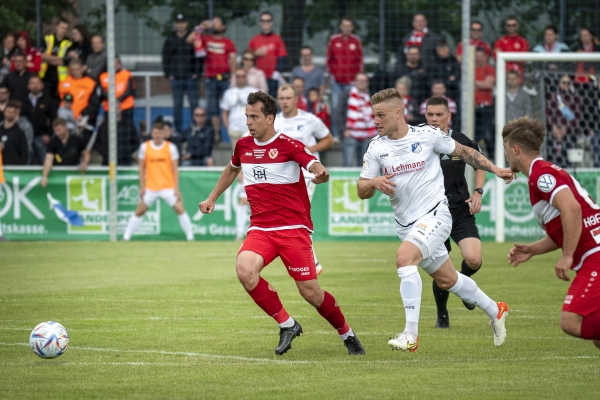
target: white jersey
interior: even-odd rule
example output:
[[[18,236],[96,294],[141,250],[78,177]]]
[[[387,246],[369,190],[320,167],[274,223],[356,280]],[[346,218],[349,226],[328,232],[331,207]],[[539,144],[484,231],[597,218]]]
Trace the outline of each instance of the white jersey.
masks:
[[[298,114],[296,116],[289,118],[285,118],[282,112],[278,113],[275,119],[274,127],[277,132],[282,132],[293,139],[300,141],[307,147],[313,146],[317,143],[317,139],[323,139],[329,134],[329,130],[323,122],[316,116],[302,110],[298,110]],[[319,159],[318,153],[313,153],[313,155]]]
[[[426,214],[441,201],[445,200],[444,178],[440,164],[439,154],[451,154],[455,148],[455,141],[438,129],[427,125],[417,126],[409,126],[408,134],[400,140],[391,140],[386,137],[377,137],[372,139],[363,160],[363,166],[360,176],[367,179],[371,179],[381,175],[394,175],[390,180],[396,184],[395,193],[390,199],[398,224],[407,225]]]

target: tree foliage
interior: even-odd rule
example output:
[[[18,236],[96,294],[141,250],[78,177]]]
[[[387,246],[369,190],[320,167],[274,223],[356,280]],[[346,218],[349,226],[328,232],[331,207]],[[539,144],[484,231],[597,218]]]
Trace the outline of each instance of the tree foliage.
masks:
[[[2,0],[0,3],[0,35],[3,37],[6,33],[24,30],[28,32],[35,43],[36,27],[36,10],[34,1],[23,2],[22,0]],[[56,17],[68,14],[76,15],[76,11],[72,2],[63,0],[43,0],[42,5],[42,22],[46,24],[51,24]]]

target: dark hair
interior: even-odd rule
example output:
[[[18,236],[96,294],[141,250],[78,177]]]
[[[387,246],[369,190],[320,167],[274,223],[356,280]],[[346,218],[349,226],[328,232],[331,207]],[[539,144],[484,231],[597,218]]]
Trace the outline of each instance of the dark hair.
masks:
[[[77,24],[71,29],[75,29],[78,30],[81,34],[83,38],[83,43],[90,43],[90,39],[91,37],[89,33],[89,32],[85,26],[81,24]]]
[[[157,120],[153,123],[152,128],[152,129],[156,129],[160,130],[164,129],[165,125],[165,124],[162,120],[160,121]]]
[[[83,62],[78,58],[74,58],[69,61],[68,66],[70,66],[78,64],[82,66],[83,66]]]
[[[351,16],[347,15],[343,15],[340,19],[340,24],[344,21],[348,21],[354,24],[354,20]]]
[[[30,77],[28,81],[28,84],[33,78],[34,80],[34,78],[39,80],[43,83],[42,77],[41,79],[39,76],[40,75],[34,75],[30,76]]]
[[[320,92],[319,88],[315,87],[311,87],[307,92],[308,93],[314,91],[315,91],[320,94]]]
[[[60,17],[56,22],[55,26],[56,25],[57,26],[62,23],[64,23],[68,25],[70,25],[69,21],[62,17]]]
[[[271,17],[272,21],[273,19],[273,14],[269,11],[264,11],[260,13],[259,17],[262,17],[263,15],[267,15]]]
[[[432,86],[438,84],[444,84],[445,86],[445,82],[441,79],[434,79],[432,82]]]
[[[477,46],[475,51],[477,52],[481,52],[486,53],[486,49],[482,47],[478,46]]]
[[[21,57],[26,58],[26,56],[19,48],[19,50],[14,52],[13,57]]]
[[[480,21],[478,20],[474,20],[472,21],[471,22],[471,27],[474,24],[479,24],[481,27],[482,30],[484,28],[484,24]]]
[[[57,118],[53,120],[52,125],[53,128],[59,126],[67,126],[66,120],[62,118]]]
[[[247,104],[254,105],[258,103],[262,103],[261,111],[265,117],[271,115],[275,118],[277,111],[277,102],[273,97],[266,93],[259,91],[248,94]]]
[[[546,26],[544,30],[544,34],[547,30],[551,30],[556,34],[558,34],[558,29],[555,25],[551,24],[550,24]]]
[[[409,46],[408,45],[407,53],[408,51],[409,50],[415,48],[419,50],[419,53],[421,53],[421,49],[420,46],[418,46],[414,44]]]
[[[546,136],[546,128],[543,122],[525,116],[518,119],[512,120],[507,123],[503,129],[502,134],[503,139],[510,144],[517,144],[532,152],[539,152],[541,146]]]
[[[11,100],[9,101],[8,102],[6,108],[12,108],[21,109],[22,107],[22,103],[19,101],[15,100]]]
[[[438,42],[437,40],[436,47],[442,47],[447,46],[445,47],[449,46],[448,42],[445,40],[439,40]]]
[[[515,75],[520,78],[520,75],[518,71],[514,70],[509,70],[508,72],[507,70],[507,75]]]
[[[304,84],[305,80],[305,79],[299,76],[297,76],[293,78],[292,81],[292,82],[296,80],[301,80]]]
[[[415,17],[419,15],[423,16],[423,17],[427,22],[427,18],[426,15],[422,12],[418,12],[414,14],[413,17],[413,21]]]
[[[100,34],[94,34],[93,36],[92,34],[90,41],[95,37],[99,37],[102,41],[104,43],[105,41],[104,36]]]
[[[300,48],[300,51],[305,50],[310,50],[314,55],[314,51],[312,47],[307,45],[305,45]]]
[[[2,83],[0,83],[0,89],[6,89],[8,92],[8,86]]]
[[[516,16],[517,15],[510,15],[508,16],[504,19],[503,24],[506,24],[509,20],[513,20],[517,22],[518,24],[518,20]]]
[[[441,105],[445,107],[445,108],[447,112],[449,108],[448,106],[448,102],[446,98],[439,96],[435,96],[437,97],[431,97],[431,98],[427,100],[426,107],[429,106],[436,106]]]

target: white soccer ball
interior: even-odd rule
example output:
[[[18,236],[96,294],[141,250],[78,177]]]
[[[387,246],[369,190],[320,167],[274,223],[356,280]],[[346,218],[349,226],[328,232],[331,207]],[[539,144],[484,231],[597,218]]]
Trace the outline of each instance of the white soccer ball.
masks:
[[[49,321],[47,322],[43,322],[37,325],[30,334],[30,345],[33,352],[40,357],[45,358],[55,358],[63,354],[67,349],[69,338],[68,334],[64,326],[57,322]]]

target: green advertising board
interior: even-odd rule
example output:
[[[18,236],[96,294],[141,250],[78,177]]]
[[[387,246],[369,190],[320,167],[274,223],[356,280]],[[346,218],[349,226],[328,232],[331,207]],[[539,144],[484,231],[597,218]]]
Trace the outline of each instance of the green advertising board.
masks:
[[[6,183],[0,185],[0,221],[5,235],[11,240],[109,240],[109,183],[107,169],[95,166],[82,175],[76,169],[55,168],[50,175],[47,187],[41,187],[41,169],[37,167],[5,168]],[[318,241],[331,240],[397,240],[395,221],[388,197],[379,192],[370,200],[361,200],[355,192],[360,169],[332,168],[330,182],[317,187],[312,204],[312,216],[315,228],[314,239]],[[220,197],[213,213],[207,216],[198,211],[198,203],[206,198],[218,180],[222,168],[182,168],[180,172],[180,185],[186,211],[190,215],[196,240],[231,240],[235,238],[236,204],[240,187],[238,181]],[[535,241],[544,234],[535,220],[530,203],[527,179],[521,175],[518,180],[507,186],[505,196],[505,233],[507,241]],[[185,240],[176,215],[164,202],[158,201],[147,212],[132,240]],[[138,175],[136,167],[118,170],[117,187],[118,232],[120,238],[140,199]],[[495,237],[495,225],[497,210],[494,193],[498,180],[492,174],[488,174],[484,188],[482,211],[475,217],[483,241],[493,241]],[[597,202],[600,197],[600,170],[577,170],[577,179]],[[81,218],[82,226],[77,226],[62,219],[57,207],[74,212]]]

